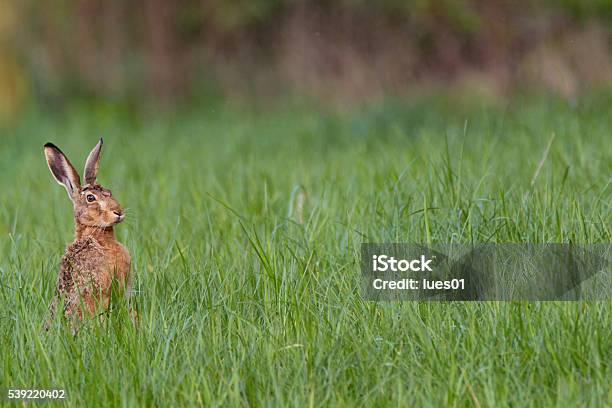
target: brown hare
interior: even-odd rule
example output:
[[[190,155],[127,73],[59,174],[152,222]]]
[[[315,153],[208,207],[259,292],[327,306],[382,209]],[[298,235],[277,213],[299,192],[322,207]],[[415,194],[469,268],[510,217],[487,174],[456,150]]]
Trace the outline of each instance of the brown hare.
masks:
[[[87,158],[84,172],[85,184],[81,185],[79,175],[68,159],[60,149],[51,143],[44,144],[44,152],[48,166],[56,181],[66,189],[74,207],[75,240],[68,245],[62,258],[56,290],[56,295],[51,304],[47,321],[44,327],[47,331],[54,317],[58,305],[63,297],[63,313],[65,317],[81,321],[84,315],[93,316],[99,311],[108,310],[111,294],[111,286],[114,279],[118,281],[118,287],[128,295],[131,289],[130,256],[126,248],[115,239],[113,228],[125,218],[124,210],[113,197],[110,190],[96,183],[96,179],[103,140],[101,138]]]

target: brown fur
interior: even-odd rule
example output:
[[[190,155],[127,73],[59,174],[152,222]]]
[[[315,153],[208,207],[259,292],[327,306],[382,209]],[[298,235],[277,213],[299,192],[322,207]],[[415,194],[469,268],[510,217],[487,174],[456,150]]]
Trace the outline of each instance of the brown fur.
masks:
[[[126,248],[115,239],[113,228],[124,219],[124,212],[120,205],[112,196],[111,191],[95,183],[102,142],[102,138],[88,157],[85,169],[85,179],[90,183],[81,187],[78,174],[63,153],[52,144],[45,145],[45,153],[49,167],[56,180],[65,187],[74,205],[74,217],[76,229],[76,239],[67,247],[61,262],[55,297],[50,307],[50,315],[46,325],[47,329],[53,318],[60,300],[64,298],[63,316],[81,320],[84,314],[92,317],[99,311],[107,310],[110,302],[111,286],[114,279],[118,281],[120,289],[128,296],[131,289],[130,264],[130,256]]]

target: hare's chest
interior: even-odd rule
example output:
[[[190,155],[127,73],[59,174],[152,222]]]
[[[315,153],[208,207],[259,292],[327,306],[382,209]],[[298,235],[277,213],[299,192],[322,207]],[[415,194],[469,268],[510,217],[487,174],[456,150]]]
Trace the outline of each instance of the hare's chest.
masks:
[[[116,280],[120,288],[125,288],[129,278],[130,264],[130,256],[125,247],[116,241],[115,243],[104,247],[103,255],[100,263],[101,267],[97,270],[100,276],[99,283],[103,289],[108,289],[112,284],[113,280]]]
[[[75,286],[83,288],[90,287],[96,291],[104,293],[109,290],[115,278],[118,282],[120,287],[124,287],[129,275],[130,265],[130,257],[128,252],[120,243],[116,242],[103,245],[93,239],[78,246],[78,250],[72,250],[69,248],[62,262],[62,275],[65,275],[64,280],[74,282]]]
[[[111,273],[113,278],[117,279],[121,287],[125,287],[125,285],[129,278],[131,259],[129,253],[125,247],[121,243],[116,242],[110,250],[109,253],[109,264]]]

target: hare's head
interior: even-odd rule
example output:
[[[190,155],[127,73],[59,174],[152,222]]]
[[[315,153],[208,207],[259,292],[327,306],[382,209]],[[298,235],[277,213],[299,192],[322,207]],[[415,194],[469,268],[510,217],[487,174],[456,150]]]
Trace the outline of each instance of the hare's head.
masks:
[[[125,214],[121,206],[112,196],[111,191],[97,184],[96,179],[103,140],[101,138],[87,158],[84,171],[85,185],[81,185],[79,175],[63,152],[52,143],[45,144],[44,151],[49,169],[58,183],[65,187],[74,206],[74,216],[77,223],[85,226],[103,228],[108,228],[124,220]]]

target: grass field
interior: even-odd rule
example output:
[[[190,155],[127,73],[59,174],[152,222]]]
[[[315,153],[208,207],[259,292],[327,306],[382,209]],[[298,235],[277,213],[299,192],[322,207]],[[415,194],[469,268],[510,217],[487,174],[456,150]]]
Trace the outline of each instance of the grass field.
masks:
[[[109,108],[75,108],[48,114],[33,114],[0,134],[0,303],[0,388],[64,388],[69,406],[178,406],[182,405],[233,406],[603,406],[612,404],[610,362],[612,355],[610,302],[373,303],[362,300],[359,291],[359,247],[362,242],[609,242],[612,238],[612,133],[611,98],[602,96],[581,101],[575,106],[552,98],[525,98],[497,108],[467,107],[451,102],[389,102],[375,108],[333,114],[297,106],[263,111],[217,108],[138,120]],[[113,310],[107,325],[90,321],[75,338],[60,321],[44,336],[39,330],[54,289],[62,249],[73,237],[71,206],[64,190],[52,178],[43,159],[42,144],[53,140],[81,170],[86,156],[100,135],[106,137],[99,178],[128,210],[128,218],[115,232],[132,254],[137,289],[132,299],[140,313],[140,326],[135,330],[121,307]],[[534,180],[534,174],[554,133],[551,148]]]

